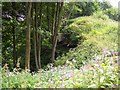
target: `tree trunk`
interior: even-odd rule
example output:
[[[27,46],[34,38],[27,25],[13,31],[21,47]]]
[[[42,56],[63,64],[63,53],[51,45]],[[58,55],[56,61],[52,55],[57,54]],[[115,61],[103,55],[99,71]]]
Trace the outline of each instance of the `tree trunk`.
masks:
[[[57,5],[56,16],[55,23],[54,34],[53,38],[53,42],[52,55],[52,62],[54,62],[55,58],[55,54],[57,43],[58,32],[60,24],[61,18],[61,13],[63,5],[63,2],[58,2]]]
[[[48,31],[50,31],[50,14],[49,10],[50,12],[49,7],[49,3],[47,3],[47,8],[46,12],[47,10],[47,14],[48,26]]]
[[[55,45],[54,47],[55,43],[54,45],[55,39],[54,41],[55,37],[55,32],[54,32],[56,25],[57,12],[57,8],[58,10],[57,6],[58,6],[56,2],[54,5],[53,12],[53,16],[52,29],[51,34],[52,32],[52,38],[51,36],[52,40],[52,50],[51,61],[53,64],[55,57]]]
[[[30,51],[31,47],[30,43],[31,45],[30,40],[30,23],[31,11],[32,3],[31,2],[27,2],[27,11],[29,11],[25,14],[27,15],[26,20],[27,27],[26,36],[26,56],[25,69],[29,69],[30,71]]]
[[[38,44],[38,56],[39,68],[41,68],[41,40],[42,42],[41,37],[41,33],[38,33],[38,41],[39,39]],[[39,21],[40,19],[39,26],[40,30],[41,30],[42,18],[42,1],[40,4],[40,17]]]
[[[33,32],[34,36],[34,49],[35,61],[36,66],[37,70],[39,69],[37,57],[37,52],[36,39],[36,34],[35,21],[35,12],[34,7],[33,10],[33,30],[34,34]],[[33,4],[33,7],[35,6],[34,2]]]
[[[55,21],[55,17],[56,13],[55,15],[56,9],[56,3],[54,3],[52,14],[53,17],[52,22],[51,35],[52,33],[51,40],[52,45],[53,44],[53,40],[54,32]]]
[[[39,40],[38,37],[39,39],[38,30],[38,10],[37,12],[38,8],[38,5],[36,1],[35,3],[35,23],[36,35],[36,52],[37,58],[38,68],[38,70],[40,66],[39,63],[39,57],[38,57],[39,55],[38,50],[39,52],[39,47],[38,42],[39,44]]]
[[[15,26],[13,22],[12,26],[13,34],[13,66],[15,69],[17,62],[17,54],[16,45],[17,47],[16,40],[16,35],[14,34],[16,34],[15,30]],[[13,16],[16,16],[15,10],[13,9],[15,9],[15,5],[17,5],[13,2],[11,3],[12,5],[12,12]]]

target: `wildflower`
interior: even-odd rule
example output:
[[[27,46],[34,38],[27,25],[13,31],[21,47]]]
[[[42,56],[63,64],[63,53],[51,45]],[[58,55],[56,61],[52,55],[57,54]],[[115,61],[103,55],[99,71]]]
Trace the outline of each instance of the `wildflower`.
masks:
[[[76,61],[73,57],[72,61],[75,63]]]
[[[51,69],[53,66],[53,64],[51,62],[50,65]]]
[[[17,20],[20,21],[24,21],[24,18],[22,17],[18,17]]]
[[[101,56],[97,56],[96,61],[98,61],[102,59]]]
[[[114,57],[115,53],[115,52],[113,51],[111,52]]]
[[[105,48],[103,52],[103,53],[105,57],[107,53],[107,49]]]
[[[9,15],[6,15],[6,17],[11,19],[13,18]]]
[[[38,73],[42,72],[40,71],[42,70],[38,69]]]
[[[63,88],[65,86],[64,83],[61,83],[60,87]]]
[[[116,56],[116,60],[119,60],[120,58],[120,56]]]
[[[71,73],[70,71],[69,78],[71,78],[73,74],[72,71]]]
[[[83,68],[82,67],[83,72],[87,72],[87,70]]]
[[[99,64],[97,65],[100,65],[100,61],[96,62]]]
[[[12,19],[12,16],[11,16],[7,14],[1,16],[4,18],[11,19]]]
[[[113,61],[113,57],[110,57],[110,61]]]
[[[67,59],[66,64],[69,64],[69,61]]]
[[[67,73],[64,71],[63,74],[64,75]]]
[[[14,74],[18,74],[18,70],[15,68],[14,67],[13,72]]]
[[[53,84],[53,81],[49,79],[48,82],[51,84]]]
[[[11,72],[9,72],[9,76],[15,76],[15,74]]]

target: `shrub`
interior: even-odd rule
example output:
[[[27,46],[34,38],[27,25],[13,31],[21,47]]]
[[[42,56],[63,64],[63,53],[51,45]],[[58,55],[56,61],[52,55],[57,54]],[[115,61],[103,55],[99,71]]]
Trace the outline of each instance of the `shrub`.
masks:
[[[70,50],[69,51],[69,52],[62,56],[57,58],[55,62],[55,64],[56,66],[60,65],[64,65],[67,60],[72,61],[70,60],[75,59],[76,61],[76,67],[79,68],[87,61],[94,59],[94,55],[100,53],[100,51],[104,48],[110,49],[117,50],[118,35],[117,34],[118,26],[117,22],[111,20],[107,18],[108,19],[101,19],[101,16],[99,19],[97,15],[93,15],[93,16],[79,18],[79,20],[75,19],[75,21],[71,24],[68,26],[67,31],[67,32],[71,32],[71,36],[78,37],[82,37],[80,36],[84,37],[84,40],[80,40],[80,38],[79,38],[78,42],[78,47],[74,48],[76,49]],[[68,39],[71,40],[73,39]],[[101,12],[100,14],[102,14]],[[64,32],[66,32],[65,30]]]
[[[101,11],[97,12],[96,11],[93,15],[93,17],[97,19],[108,20],[109,18],[109,16],[108,16]]]

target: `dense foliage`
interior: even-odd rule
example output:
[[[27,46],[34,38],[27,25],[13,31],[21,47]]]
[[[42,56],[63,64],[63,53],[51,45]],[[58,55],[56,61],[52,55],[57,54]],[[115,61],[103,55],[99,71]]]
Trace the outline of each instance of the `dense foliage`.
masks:
[[[76,69],[75,66],[76,61],[75,60],[69,61],[66,62],[65,66],[61,66],[55,67],[51,64],[48,65],[46,70],[42,70],[42,69],[36,73],[29,73],[29,71],[25,71],[19,72],[18,69],[14,69],[14,70],[15,71],[11,72],[4,67],[2,71],[3,75],[2,77],[3,79],[2,87],[5,88],[43,88],[117,88],[118,86],[118,62],[118,56],[117,52],[112,51],[112,52],[108,50],[104,50],[104,51],[101,55],[97,56],[96,55],[96,59],[89,62],[85,65],[80,68],[81,69]],[[47,70],[48,69],[50,70]]]
[[[118,79],[119,70],[118,69],[119,54],[118,45],[118,14],[117,9],[112,7],[109,2],[103,1],[99,2],[94,2],[38,2],[40,3],[32,2],[3,2],[2,5],[2,58],[2,66],[0,67],[0,71],[2,74],[2,88],[117,88],[120,83]]]
[[[62,15],[62,20],[60,28],[57,33],[63,33],[64,37],[62,36],[59,38],[63,37],[62,42],[58,43],[56,47],[57,48],[55,54],[56,54],[55,58],[56,58],[67,52],[71,48],[73,48],[77,46],[77,44],[81,44],[86,38],[82,35],[85,33],[89,33],[93,28],[97,28],[97,26],[94,26],[94,23],[98,22],[98,27],[102,20],[95,20],[92,18],[86,17],[95,14],[95,12],[100,12],[93,16],[95,17],[103,19],[103,20],[108,19],[108,15],[111,19],[117,20],[118,14],[116,10],[117,9],[112,8],[112,7],[109,3],[105,2],[72,2],[68,3],[65,3],[63,8]],[[2,49],[2,58],[3,64],[8,63],[10,68],[12,69],[17,65],[14,65],[18,62],[20,62],[21,69],[22,68],[24,68],[25,61],[26,37],[26,11],[25,13],[26,8],[26,4],[24,3],[16,2],[18,3],[3,3],[2,6],[3,11],[2,14],[3,21],[2,22],[3,27],[2,28],[2,34],[3,32],[2,39],[2,44],[3,42]],[[42,11],[42,21],[41,26],[35,27],[34,29],[34,25],[32,25],[31,26],[31,50],[30,55],[31,53],[30,60],[32,64],[31,63],[31,68],[32,70],[36,70],[36,69],[32,67],[35,65],[35,58],[34,51],[35,53],[34,45],[34,41],[37,41],[34,36],[34,33],[37,32],[41,35],[41,42],[40,40],[41,46],[41,64],[43,68],[45,64],[46,65],[51,62],[51,54],[53,45],[52,39],[54,35],[52,35],[53,31],[52,30],[52,26],[53,20],[52,22],[54,11],[54,3],[48,4],[50,3],[43,3]],[[39,12],[36,13],[37,10],[38,4],[34,3],[36,6],[33,5],[33,13],[32,19],[37,18],[37,15],[40,17]],[[33,19],[30,23],[34,23]],[[39,25],[39,23],[36,23],[35,25]],[[81,17],[81,16],[85,16],[85,17]],[[34,13],[38,14],[36,15]],[[37,19],[40,20],[40,18]]]
[[[101,52],[104,48],[106,48],[110,50],[117,50],[118,35],[117,34],[118,26],[117,22],[113,21],[109,19],[108,20],[108,16],[104,15],[101,16],[102,13],[100,11],[99,13],[95,13],[93,16],[77,18],[73,23],[66,27],[70,28],[68,29],[65,28],[64,32],[68,32],[72,33],[69,35],[76,37],[81,37],[81,35],[83,39],[79,38],[75,38],[77,42],[78,41],[79,41],[78,46],[75,48],[71,50],[66,54],[61,57],[58,57],[56,61],[55,60],[55,65],[61,65],[65,64],[66,61],[69,60],[75,59],[77,64],[76,67],[80,67],[85,62],[88,60],[90,60],[94,59],[94,55],[96,55]],[[81,45],[81,41],[82,39],[82,43]],[[80,33],[81,32],[83,33]]]
[[[74,25],[79,23],[75,23],[78,22],[80,23],[79,25],[81,26],[81,22],[90,20],[88,21],[90,22],[84,23],[85,29],[82,30],[89,30],[85,27],[88,27],[88,23],[91,22],[92,29],[89,33],[84,33],[82,34],[85,38],[84,42],[76,47],[76,48],[70,50],[67,54],[57,58],[57,61],[55,61],[55,65],[57,65],[57,67],[53,67],[53,64],[48,64],[46,68],[44,69],[40,69],[37,74],[37,72],[33,72],[31,73],[28,71],[23,71],[19,72],[19,68],[14,69],[13,72],[9,71],[9,67],[5,66],[4,67],[2,71],[3,72],[2,79],[3,77],[3,82],[2,86],[5,88],[11,87],[9,88],[34,88],[62,88],[87,88],[85,87],[92,88],[116,88],[118,85],[118,68],[117,64],[118,60],[117,41],[117,31],[118,25],[117,27],[117,22],[113,22],[113,21],[109,19],[105,20],[101,16],[98,20],[98,17],[94,15],[95,16],[84,17],[83,16],[81,20],[77,19],[71,24]],[[110,24],[108,23],[112,23],[112,25]],[[104,23],[100,23],[103,22],[104,20]],[[76,25],[76,26],[80,27],[77,25]],[[92,23],[95,22],[97,23]]]

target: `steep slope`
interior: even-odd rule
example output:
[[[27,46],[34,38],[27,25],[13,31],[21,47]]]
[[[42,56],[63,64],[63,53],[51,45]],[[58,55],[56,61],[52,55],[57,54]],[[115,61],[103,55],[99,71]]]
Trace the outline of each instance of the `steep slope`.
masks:
[[[74,37],[84,37],[81,39],[82,38],[77,38],[78,42],[78,46],[76,48],[72,49],[70,49],[68,53],[64,54],[62,57],[58,57],[55,63],[56,66],[60,65],[64,65],[65,64],[67,60],[72,62],[73,58],[76,62],[76,67],[79,68],[88,61],[91,60],[95,59],[96,56],[102,53],[104,49],[107,49],[111,51],[118,51],[118,44],[117,46],[118,40],[118,33],[117,35],[118,27],[118,22],[111,20],[105,15],[100,16],[95,14],[95,15],[87,17],[83,17],[75,19],[73,23],[68,26],[67,25],[67,29],[65,28],[66,31],[71,32],[71,36],[74,35]]]

